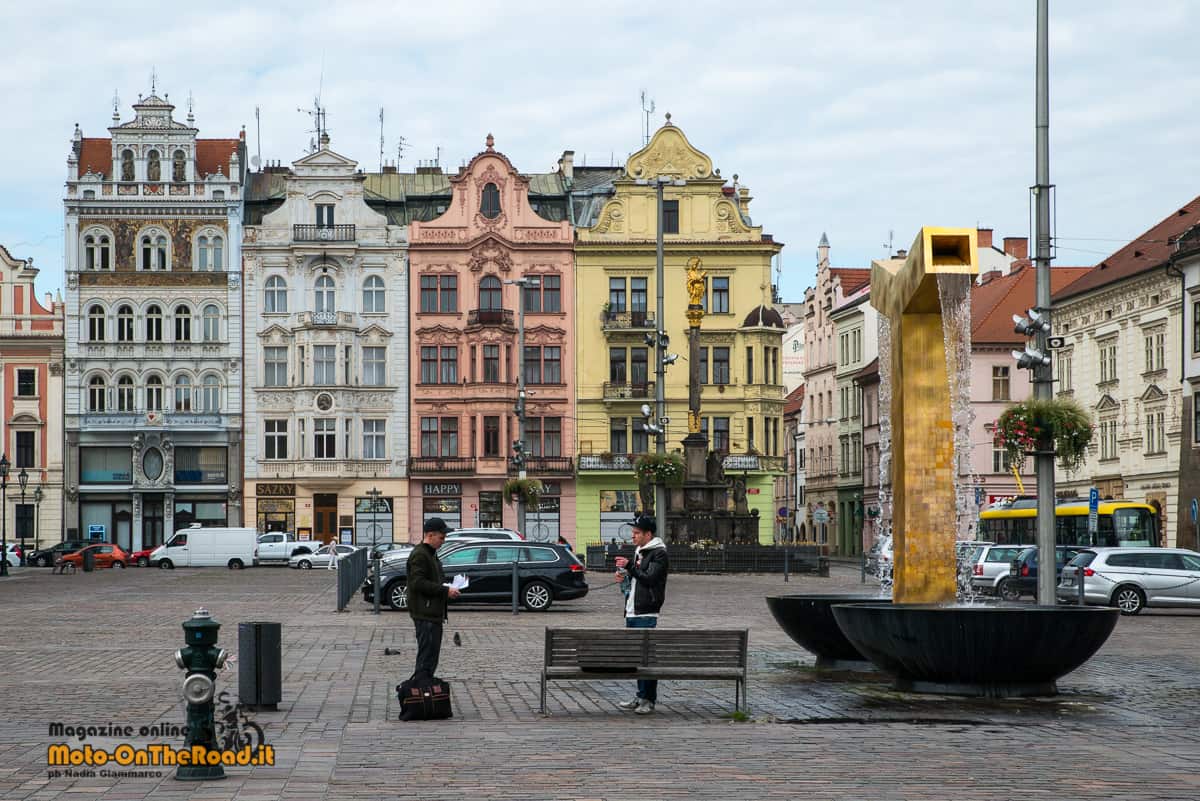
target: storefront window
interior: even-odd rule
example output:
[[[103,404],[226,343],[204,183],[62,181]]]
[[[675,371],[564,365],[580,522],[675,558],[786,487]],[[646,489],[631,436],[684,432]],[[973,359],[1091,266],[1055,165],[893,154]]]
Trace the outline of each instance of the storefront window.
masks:
[[[538,509],[526,511],[526,529],[524,533],[527,540],[535,542],[557,542],[560,532],[560,499],[542,497],[539,502]]]
[[[293,533],[296,531],[295,524],[295,502],[293,498],[265,499],[259,498],[257,502],[257,530],[261,532],[272,532],[277,531]]]
[[[639,506],[638,492],[634,490],[601,490],[600,495],[600,529],[602,541],[607,544],[614,539],[621,543],[632,542],[630,522]]]
[[[460,497],[424,497],[423,502],[423,521],[433,517],[441,517],[450,529],[462,528],[462,502]]]
[[[116,448],[80,448],[81,483],[130,483],[132,479],[132,453],[129,447],[120,447]]]
[[[355,544],[368,545],[393,542],[393,499],[380,497],[374,505],[370,497],[360,497],[355,499]]]
[[[480,491],[479,496],[479,527],[501,527],[503,523],[503,498],[501,492],[489,491]]]
[[[185,529],[198,522],[202,527],[218,527],[228,525],[226,503],[207,500],[192,500],[182,499],[175,502],[174,525],[175,530]]]
[[[227,458],[227,449],[223,447],[178,447],[175,451],[175,483],[225,483],[228,477]]]

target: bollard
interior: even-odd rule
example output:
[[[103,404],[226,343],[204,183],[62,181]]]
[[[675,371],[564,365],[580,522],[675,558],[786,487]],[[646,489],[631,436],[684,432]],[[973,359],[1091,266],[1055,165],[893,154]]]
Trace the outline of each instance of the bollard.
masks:
[[[789,582],[789,549],[785,544],[784,549],[784,579],[785,583]]]
[[[380,615],[380,595],[381,591],[380,584],[380,570],[382,562],[382,553],[377,552],[373,552],[372,559],[374,561],[372,578],[373,594],[373,611],[375,615]]]
[[[519,603],[519,581],[518,564],[515,560],[512,564],[512,614],[517,616]]]
[[[175,653],[176,665],[187,672],[182,689],[183,695],[188,704],[187,719],[187,731],[184,744],[185,749],[199,746],[210,751],[219,751],[215,728],[214,705],[216,671],[223,667],[228,655],[226,651],[215,647],[220,626],[203,607],[194,612],[193,616],[182,624],[186,645]],[[186,781],[216,780],[226,778],[221,765],[189,765],[177,766],[175,779]]]
[[[1076,580],[1079,588],[1078,595],[1078,601],[1080,606],[1082,607],[1086,606],[1084,582],[1085,578],[1085,567],[1082,565],[1076,567]]]
[[[866,564],[867,560],[866,553],[865,551],[861,554],[860,565],[860,583],[865,583],[866,573]]]

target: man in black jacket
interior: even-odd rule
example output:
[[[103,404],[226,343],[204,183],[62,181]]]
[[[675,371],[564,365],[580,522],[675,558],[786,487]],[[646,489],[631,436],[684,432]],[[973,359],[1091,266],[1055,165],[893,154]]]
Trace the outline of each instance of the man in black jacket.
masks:
[[[669,567],[666,545],[656,535],[656,520],[644,515],[633,521],[632,538],[636,548],[633,560],[617,556],[615,562],[617,566],[616,581],[629,580],[629,591],[626,599],[625,616],[627,628],[656,628],[659,614],[665,598],[665,590]],[[657,680],[638,680],[635,699],[618,704],[622,708],[631,710],[640,715],[652,714],[657,700]]]
[[[423,541],[414,548],[407,561],[407,606],[414,623],[418,649],[415,669],[412,677],[414,681],[429,682],[434,678],[438,664],[443,633],[443,622],[447,617],[447,601],[459,596],[459,590],[445,585],[445,577],[436,551],[444,542],[449,529],[441,518],[433,517],[424,522]]]

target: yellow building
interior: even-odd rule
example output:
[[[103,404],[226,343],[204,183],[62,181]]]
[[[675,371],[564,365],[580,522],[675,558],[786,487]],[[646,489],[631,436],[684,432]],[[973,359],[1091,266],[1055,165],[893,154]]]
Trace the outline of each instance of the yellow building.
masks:
[[[640,505],[632,466],[637,454],[655,450],[654,438],[642,431],[642,405],[655,403],[655,355],[646,340],[655,330],[657,208],[654,178],[665,175],[673,181],[664,188],[664,256],[665,330],[670,338],[669,351],[680,357],[666,372],[667,450],[681,450],[687,431],[688,374],[686,266],[690,258],[699,257],[707,274],[701,332],[702,427],[711,449],[723,453],[726,478],[745,478],[748,506],[760,515],[759,540],[771,542],[775,513],[774,476],[783,472],[783,401],[781,354],[784,323],[772,304],[771,262],[782,246],[749,221],[749,190],[721,177],[708,156],[693,147],[669,118],[645,147],[629,158],[623,175],[612,180],[612,192],[589,228],[581,220],[576,243],[577,404],[578,414],[577,547],[629,538],[629,522]]]

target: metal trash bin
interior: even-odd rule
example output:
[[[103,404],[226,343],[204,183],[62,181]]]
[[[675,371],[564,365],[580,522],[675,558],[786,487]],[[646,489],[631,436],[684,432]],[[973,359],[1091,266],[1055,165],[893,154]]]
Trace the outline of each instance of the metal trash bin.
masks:
[[[282,682],[281,651],[281,624],[273,622],[245,622],[238,625],[238,681],[239,703],[243,706],[258,708],[275,709],[281,700]]]
[[[86,572],[92,572],[95,568],[95,549],[85,549],[82,554],[82,569]]]

